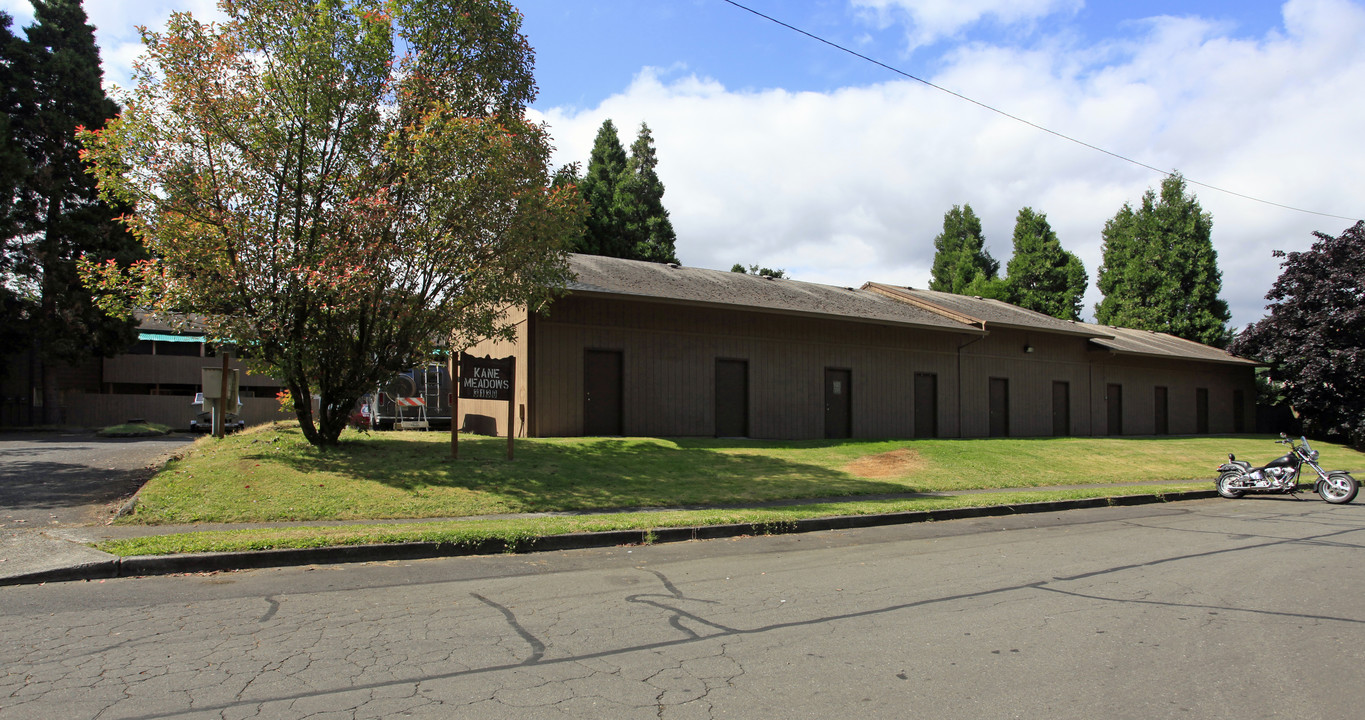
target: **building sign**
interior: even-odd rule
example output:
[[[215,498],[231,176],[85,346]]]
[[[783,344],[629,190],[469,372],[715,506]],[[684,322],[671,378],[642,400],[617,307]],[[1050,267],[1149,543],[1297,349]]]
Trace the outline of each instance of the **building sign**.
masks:
[[[513,398],[514,356],[496,359],[489,357],[480,358],[466,354],[461,354],[458,398],[463,399],[494,400],[511,402]]]

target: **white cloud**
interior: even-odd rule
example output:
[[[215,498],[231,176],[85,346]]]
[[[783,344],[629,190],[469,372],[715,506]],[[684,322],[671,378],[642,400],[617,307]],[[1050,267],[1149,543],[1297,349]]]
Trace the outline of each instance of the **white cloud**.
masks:
[[[852,6],[869,10],[883,27],[904,21],[910,50],[941,39],[952,37],[968,27],[988,21],[1008,26],[1029,25],[1042,18],[1060,13],[1074,13],[1084,5],[1083,0],[852,0]]]
[[[797,279],[856,286],[867,279],[925,287],[943,213],[955,204],[970,203],[983,220],[989,250],[1003,263],[1010,257],[1014,216],[1023,205],[1046,213],[1065,246],[1081,255],[1093,284],[1101,257],[1101,227],[1126,201],[1136,204],[1161,176],[1033,129],[917,83],[898,81],[822,94],[729,90],[713,80],[645,68],[627,89],[589,110],[548,110],[544,115],[559,146],[557,161],[586,161],[598,126],[610,116],[628,145],[643,119],[654,132],[681,260],[688,265],[726,269],[736,262],[786,268]],[[1342,0],[1294,0],[1285,6],[1286,31],[1253,41],[1230,39],[1215,25],[1187,19],[1154,19],[1143,36],[1122,47],[1022,50],[974,45],[954,54],[934,82],[1074,137],[1158,167],[1178,169],[1193,180],[1282,203],[1344,215],[1365,215],[1365,138],[1357,131],[1365,110],[1365,48],[1365,8]],[[1336,236],[1352,222],[1296,213],[1192,185],[1204,209],[1214,215],[1214,240],[1224,274],[1224,293],[1240,326],[1263,315],[1263,296],[1280,270],[1270,250],[1307,248],[1316,229]],[[1112,65],[1087,64],[1088,57],[1106,57]]]

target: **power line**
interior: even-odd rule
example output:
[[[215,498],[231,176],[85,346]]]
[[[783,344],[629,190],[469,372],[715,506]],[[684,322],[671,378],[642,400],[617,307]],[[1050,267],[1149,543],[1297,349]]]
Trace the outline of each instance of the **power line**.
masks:
[[[753,9],[733,0],[721,0],[732,6],[889,71],[997,114],[1067,141],[1171,178],[1175,174],[1084,141],[1035,123],[919,77],[824,38]],[[1298,212],[1342,220],[1355,221],[1360,219],[1301,208],[1259,198],[1184,177],[1185,182],[1219,192],[1264,204]]]

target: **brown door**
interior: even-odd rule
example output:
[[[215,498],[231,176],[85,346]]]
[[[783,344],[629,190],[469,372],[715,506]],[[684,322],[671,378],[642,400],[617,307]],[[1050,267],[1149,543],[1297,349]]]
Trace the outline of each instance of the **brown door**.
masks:
[[[1108,434],[1116,436],[1123,434],[1122,421],[1123,416],[1122,399],[1122,386],[1118,384],[1109,384],[1107,387],[1106,398],[1108,422],[1107,429]]]
[[[1233,390],[1233,430],[1236,434],[1245,432],[1245,400],[1244,391],[1240,390]]]
[[[1069,402],[1069,383],[1062,381],[1054,381],[1052,392],[1052,436],[1065,437],[1071,434],[1070,425]]]
[[[915,438],[938,438],[937,427],[937,378],[935,374],[929,373],[916,373],[914,377],[914,414],[913,418],[914,426],[913,432]]]
[[[611,435],[622,435],[622,352],[616,351],[586,350],[584,358],[584,399],[583,408],[584,426],[583,433],[588,436]]]
[[[1160,435],[1165,435],[1169,434],[1168,389],[1169,388],[1157,386],[1154,392],[1155,434]]]
[[[1197,434],[1209,434],[1209,397],[1207,388],[1196,388],[1196,406]]]
[[[991,378],[989,382],[989,436],[994,437],[1009,437],[1009,415],[1008,380],[1003,378]]]
[[[748,437],[748,362],[743,360],[717,359],[715,363],[715,436],[720,437]]]
[[[825,373],[824,389],[825,409],[825,438],[851,438],[851,371],[846,369],[834,369],[826,368]]]

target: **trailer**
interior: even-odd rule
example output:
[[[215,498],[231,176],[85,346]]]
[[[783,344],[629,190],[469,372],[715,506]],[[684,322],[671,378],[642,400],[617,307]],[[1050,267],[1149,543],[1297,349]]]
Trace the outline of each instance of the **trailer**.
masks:
[[[434,362],[402,372],[369,395],[367,401],[371,426],[377,430],[427,430],[437,427],[449,428],[452,414],[449,399],[453,387],[447,366],[443,363]]]

